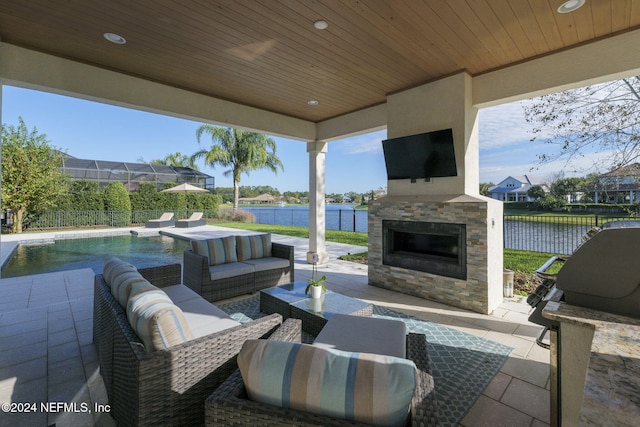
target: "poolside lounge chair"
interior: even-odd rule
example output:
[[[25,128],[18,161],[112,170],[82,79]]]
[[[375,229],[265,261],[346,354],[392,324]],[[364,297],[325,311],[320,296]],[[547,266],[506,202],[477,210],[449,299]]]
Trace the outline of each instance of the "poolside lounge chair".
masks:
[[[175,226],[179,228],[186,228],[199,226],[206,225],[206,220],[202,219],[203,213],[201,212],[194,212],[190,218],[176,221]]]
[[[170,212],[166,212],[159,218],[150,220],[145,223],[145,228],[156,228],[173,226],[175,221],[173,219],[174,213]]]

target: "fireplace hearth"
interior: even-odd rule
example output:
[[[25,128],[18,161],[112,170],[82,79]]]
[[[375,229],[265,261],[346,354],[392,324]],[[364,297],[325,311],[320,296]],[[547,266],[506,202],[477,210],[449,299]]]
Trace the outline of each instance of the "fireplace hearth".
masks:
[[[385,265],[430,273],[437,275],[467,280],[466,254],[466,228],[465,224],[389,220],[385,220],[381,222],[383,227],[383,264]]]

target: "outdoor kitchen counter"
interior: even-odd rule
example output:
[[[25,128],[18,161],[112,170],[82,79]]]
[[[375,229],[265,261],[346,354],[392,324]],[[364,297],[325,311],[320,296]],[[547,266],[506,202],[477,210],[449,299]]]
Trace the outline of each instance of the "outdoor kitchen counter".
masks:
[[[590,345],[590,354],[586,368],[586,379],[582,401],[579,411],[579,425],[590,426],[600,426],[605,419],[608,425],[627,426],[636,426],[640,417],[640,320],[618,315],[570,305],[562,302],[549,302],[543,311],[543,317],[560,322],[561,328],[566,325],[569,330],[572,326],[580,328],[590,328],[593,332],[593,338]],[[566,392],[571,393],[577,392],[575,388]],[[572,365],[568,369],[576,369]]]

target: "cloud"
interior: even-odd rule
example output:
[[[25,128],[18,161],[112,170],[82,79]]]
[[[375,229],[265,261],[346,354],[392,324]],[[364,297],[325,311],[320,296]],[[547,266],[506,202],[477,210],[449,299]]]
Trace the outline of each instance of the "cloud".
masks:
[[[386,130],[379,131],[335,141],[329,144],[329,149],[333,151],[334,149],[342,154],[347,155],[370,154],[382,154],[382,146],[381,141],[386,139]]]
[[[524,108],[535,103],[537,99],[530,99],[481,109],[479,112],[479,133],[480,149],[494,148],[508,146],[516,142],[530,141],[533,136],[533,125],[525,121]],[[544,138],[551,135],[542,132],[535,137]]]
[[[532,137],[531,128],[526,122],[523,109],[524,101],[486,108],[479,111],[479,137],[481,149],[487,149],[508,146],[516,142],[528,141]]]
[[[521,176],[526,174],[543,178],[551,178],[561,172],[567,177],[583,177],[590,173],[604,173],[605,171],[594,166],[605,157],[612,153],[601,153],[589,153],[576,157],[568,165],[565,159],[558,160],[543,164],[532,162],[529,157],[516,155],[499,157],[499,155],[481,157],[480,162],[480,182],[490,182],[497,183],[503,180],[509,176]],[[518,161],[518,159],[523,159],[523,161]]]

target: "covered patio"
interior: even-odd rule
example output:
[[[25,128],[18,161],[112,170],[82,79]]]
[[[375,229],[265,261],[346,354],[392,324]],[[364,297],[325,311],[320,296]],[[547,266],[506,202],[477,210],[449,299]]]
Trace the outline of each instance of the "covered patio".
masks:
[[[610,0],[592,0],[573,12],[566,9],[584,2],[541,1],[425,2],[394,0],[375,2],[349,2],[333,0],[301,2],[223,1],[178,3],[167,1],[52,3],[44,0],[26,2],[9,0],[0,5],[0,84],[24,87],[223,126],[237,127],[302,141],[309,152],[310,239],[296,244],[300,280],[313,258],[344,280],[339,291],[500,341],[514,348],[513,355],[465,418],[462,425],[537,425],[550,423],[548,391],[548,353],[532,344],[538,328],[526,322],[525,307],[502,298],[502,225],[502,203],[479,196],[479,155],[478,110],[487,107],[563,90],[640,74],[640,44],[640,11],[635,3]],[[404,217],[414,220],[437,222],[447,219],[469,225],[467,280],[444,279],[434,274],[413,274],[400,282],[382,262],[367,266],[344,265],[331,256],[335,246],[325,243],[325,156],[332,143],[346,137],[386,128],[388,139],[451,128],[454,140],[456,176],[413,182],[408,179],[388,180],[388,196],[374,206],[368,247],[373,259],[382,259],[381,232],[384,222]],[[13,393],[12,377],[26,379],[25,396],[9,396],[15,402],[33,395],[48,401],[65,401],[79,395],[104,404],[88,334],[90,314],[86,284],[93,272],[82,271],[49,277],[3,282],[3,287],[12,290],[0,318],[7,362],[1,368],[4,393]],[[38,422],[63,424],[66,412]],[[78,422],[108,422],[94,413]],[[424,282],[435,283],[436,292],[418,287]],[[74,363],[64,364],[69,358],[83,361],[82,373]],[[37,352],[27,363],[25,346]]]
[[[0,425],[50,425],[55,423],[57,427],[91,425],[110,426],[115,425],[108,412],[108,401],[97,361],[96,348],[92,342],[93,294],[94,273],[90,268],[57,273],[1,279],[0,284],[4,297],[0,307],[0,354],[2,358],[0,369],[0,402],[38,402],[38,411],[27,413],[0,413]],[[396,312],[458,331],[468,337],[478,337],[512,349],[504,363],[482,391],[475,402],[464,402],[466,395],[459,389],[454,396],[442,389],[441,407],[464,408],[468,411],[460,423],[466,427],[486,425],[540,426],[549,424],[549,351],[536,346],[535,339],[542,328],[527,321],[528,305],[520,298],[506,299],[492,315],[483,315],[391,291],[368,286],[366,266],[336,259],[341,254],[360,251],[366,248],[328,242],[329,264],[320,271],[328,276],[328,286],[331,290],[360,299]],[[311,268],[306,262],[307,239],[284,236],[273,236],[275,241],[295,246],[296,280],[307,281],[311,276]],[[175,231],[193,237],[196,232],[202,236],[220,235],[239,231],[210,226]],[[47,412],[40,411],[40,402],[61,402],[69,405]],[[2,253],[8,253],[13,242],[3,241]],[[253,297],[243,296],[219,304],[234,303]],[[449,401],[463,400],[458,405],[448,406]],[[29,237],[35,240],[46,236],[35,234]],[[150,230],[137,229],[141,233],[158,233]],[[91,408],[91,413],[82,410],[83,404]],[[457,414],[446,414],[442,421],[449,419]]]

